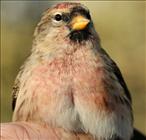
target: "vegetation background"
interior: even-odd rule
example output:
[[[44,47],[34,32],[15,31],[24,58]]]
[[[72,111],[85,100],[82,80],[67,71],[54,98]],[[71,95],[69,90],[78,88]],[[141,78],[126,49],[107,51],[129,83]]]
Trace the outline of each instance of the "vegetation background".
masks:
[[[134,119],[135,117],[134,125],[140,130],[146,134],[146,62],[145,64],[146,58],[146,44],[145,40],[146,30],[145,26],[146,26],[146,1],[102,1],[104,2],[96,1],[80,1],[83,3],[90,9],[93,21],[102,41],[102,45],[119,66],[131,93],[133,101]],[[11,121],[12,112],[11,109],[11,93],[14,80],[19,70],[19,68],[23,63],[28,55],[30,54],[32,39],[33,32],[36,25],[40,18],[42,12],[53,4],[59,2],[47,1],[1,1],[1,122],[6,122]]]

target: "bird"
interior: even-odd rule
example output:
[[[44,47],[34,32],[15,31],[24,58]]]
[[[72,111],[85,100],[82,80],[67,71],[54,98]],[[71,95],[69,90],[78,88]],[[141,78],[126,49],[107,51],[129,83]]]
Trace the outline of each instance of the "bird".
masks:
[[[132,102],[130,93],[122,75],[117,65],[116,64],[101,46],[101,42],[98,34],[95,29],[93,21],[91,17],[89,9],[83,4],[75,2],[62,2],[51,7],[44,12],[39,23],[37,25],[34,32],[32,47],[30,55],[21,67],[14,83],[12,94],[13,101],[12,102],[13,114],[12,121],[24,121],[45,124],[54,127],[60,127],[67,131],[77,133],[89,134],[96,140],[130,140],[133,134],[133,119]]]

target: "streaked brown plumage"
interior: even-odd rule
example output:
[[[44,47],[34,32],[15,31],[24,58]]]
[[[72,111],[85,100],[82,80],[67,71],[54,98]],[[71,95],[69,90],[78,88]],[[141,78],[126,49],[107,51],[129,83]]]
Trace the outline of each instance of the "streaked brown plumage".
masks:
[[[23,66],[16,79],[13,94],[13,109],[14,107],[13,121],[27,121],[43,123],[56,127],[61,127],[69,131],[73,131],[77,133],[88,133],[98,140],[130,140],[133,132],[133,123],[131,103],[131,98],[129,92],[121,74],[117,66],[107,54],[100,46],[100,41],[93,25],[88,9],[84,6],[78,3],[61,3],[51,8],[45,12],[34,33],[34,40],[31,54]]]

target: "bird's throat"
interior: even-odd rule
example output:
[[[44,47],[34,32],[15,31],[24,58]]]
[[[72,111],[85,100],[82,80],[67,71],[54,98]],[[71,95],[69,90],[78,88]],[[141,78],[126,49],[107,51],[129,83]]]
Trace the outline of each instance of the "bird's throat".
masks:
[[[86,30],[80,30],[72,31],[69,36],[70,40],[74,41],[75,42],[79,42],[79,43],[83,41],[87,41],[89,39],[90,35],[90,33],[88,29],[84,29]]]

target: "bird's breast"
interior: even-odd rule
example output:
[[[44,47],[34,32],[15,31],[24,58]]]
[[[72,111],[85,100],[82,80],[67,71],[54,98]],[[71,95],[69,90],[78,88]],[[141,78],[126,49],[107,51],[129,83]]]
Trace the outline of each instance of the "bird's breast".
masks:
[[[34,70],[33,77],[36,81],[40,81],[40,86],[44,86],[44,88],[50,88],[49,90],[49,94],[53,92],[54,93],[53,89],[69,87],[68,91],[69,90],[71,89],[73,93],[73,91],[81,88],[81,89],[85,88],[86,89],[97,90],[97,86],[99,91],[103,87],[100,85],[104,75],[104,70],[102,62],[98,57],[92,50],[83,48],[81,49],[75,51],[77,52],[70,54],[63,54],[62,56],[56,57],[50,61],[43,61],[36,66]],[[58,90],[61,91],[61,89]]]

